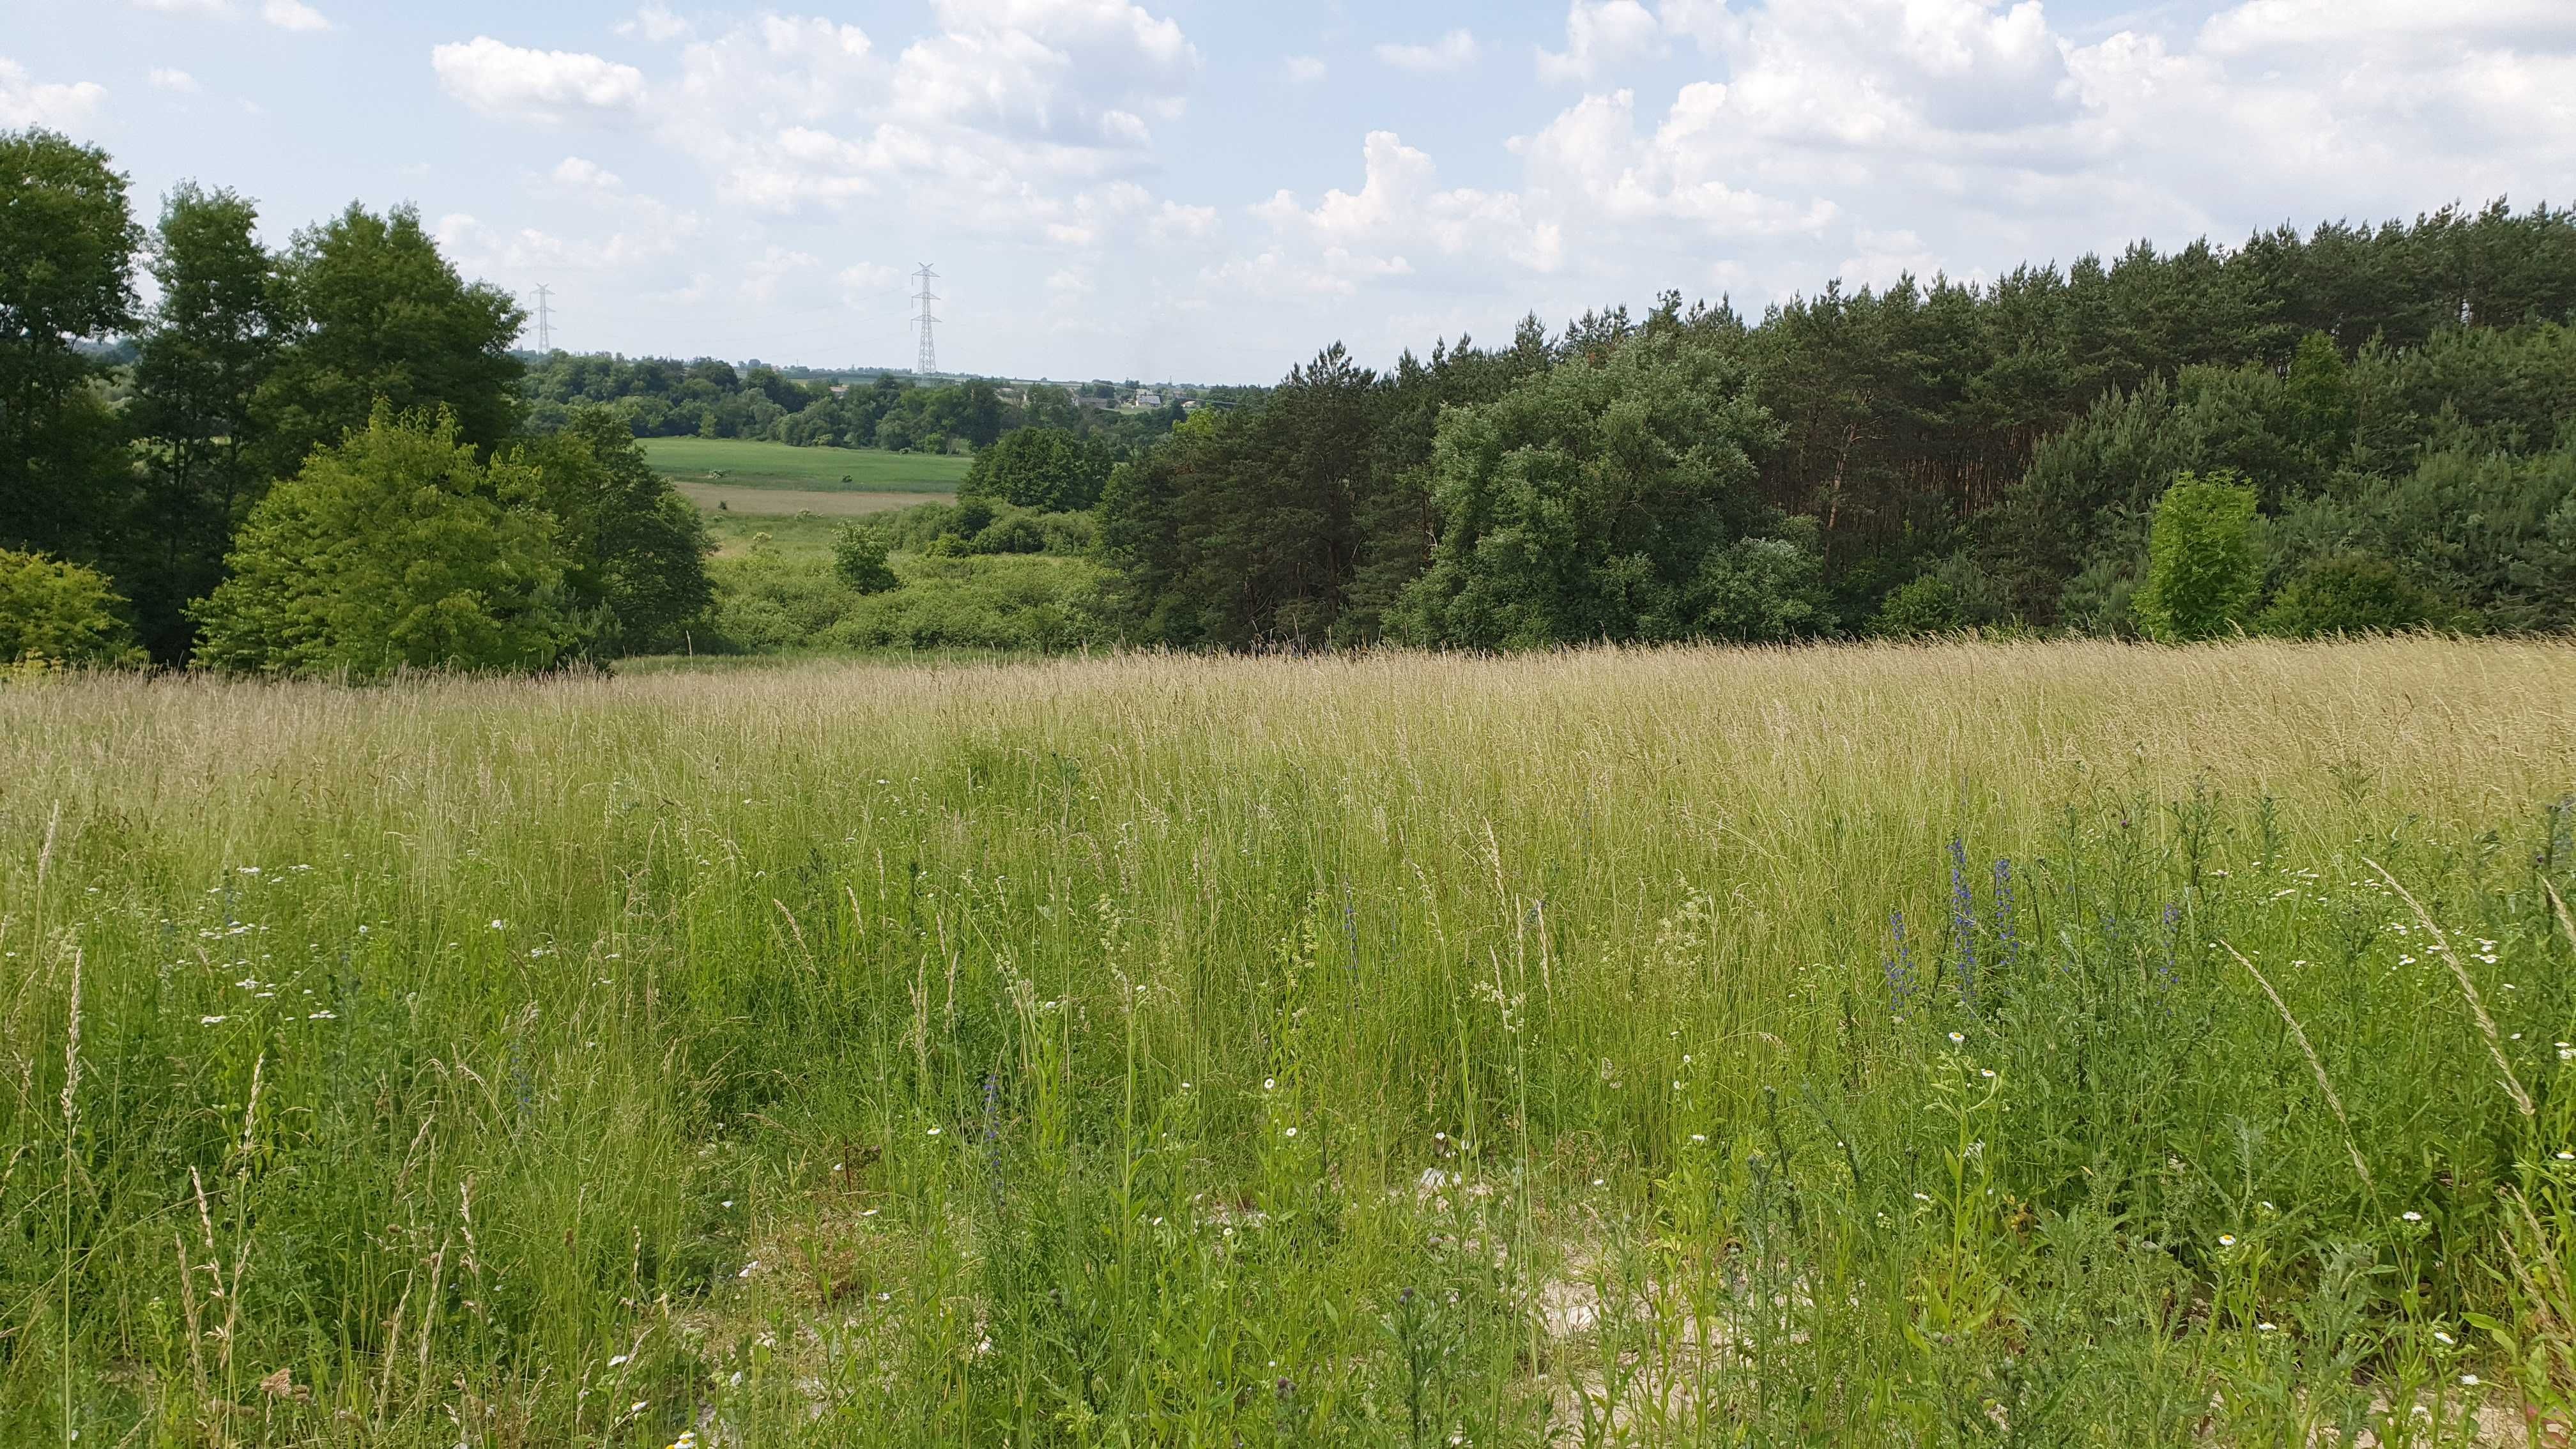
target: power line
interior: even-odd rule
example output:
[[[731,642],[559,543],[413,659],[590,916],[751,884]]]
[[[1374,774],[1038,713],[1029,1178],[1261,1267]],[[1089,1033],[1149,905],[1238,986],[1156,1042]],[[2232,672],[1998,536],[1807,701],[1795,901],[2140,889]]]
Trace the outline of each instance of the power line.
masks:
[[[538,329],[539,351],[541,355],[552,355],[550,298],[551,290],[550,285],[540,284],[536,289],[538,300]]]
[[[919,349],[916,372],[925,376],[937,373],[937,359],[935,343],[935,329],[938,320],[933,312],[933,304],[940,299],[931,289],[931,285],[939,276],[926,261],[916,275],[921,291],[912,299],[920,305],[920,311],[914,323],[920,328]]]

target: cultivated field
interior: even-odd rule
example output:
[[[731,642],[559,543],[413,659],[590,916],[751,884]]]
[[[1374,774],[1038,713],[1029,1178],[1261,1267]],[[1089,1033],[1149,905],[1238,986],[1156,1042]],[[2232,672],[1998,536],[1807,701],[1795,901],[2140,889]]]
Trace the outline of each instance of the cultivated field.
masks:
[[[971,460],[965,457],[837,448],[800,448],[772,442],[686,438],[648,438],[638,440],[656,469],[677,482],[719,484],[732,488],[769,488],[821,492],[949,494],[965,479]]]
[[[2537,643],[2386,642],[2156,651],[2092,644],[1291,661],[1130,658],[959,668],[861,666],[343,689],[111,678],[0,691],[0,1442],[97,1444],[764,1445],[2304,1444],[2517,1442],[2566,1409],[2576,1328],[2575,976],[2563,896],[2576,878],[2576,650]]]

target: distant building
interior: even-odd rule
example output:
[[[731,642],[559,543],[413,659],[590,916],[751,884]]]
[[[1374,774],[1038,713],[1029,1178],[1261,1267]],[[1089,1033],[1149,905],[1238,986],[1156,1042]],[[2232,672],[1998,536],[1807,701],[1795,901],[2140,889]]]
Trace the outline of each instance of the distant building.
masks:
[[[1135,395],[1134,406],[1141,409],[1161,409],[1165,404],[1165,400],[1161,392],[1150,388],[1140,388]]]

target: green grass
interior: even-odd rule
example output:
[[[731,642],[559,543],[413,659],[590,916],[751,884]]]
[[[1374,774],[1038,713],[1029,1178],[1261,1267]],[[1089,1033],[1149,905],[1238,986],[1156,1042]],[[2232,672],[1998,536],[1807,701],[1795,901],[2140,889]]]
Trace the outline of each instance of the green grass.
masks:
[[[682,438],[646,438],[640,442],[656,469],[676,481],[740,488],[768,488],[823,492],[952,494],[965,477],[971,462],[967,457],[834,448],[799,448],[771,442]]]
[[[2170,1444],[2456,1443],[2569,1411],[2576,1188],[2569,1161],[2576,962],[2549,893],[2576,886],[2576,653],[2555,644],[2410,641],[2161,651],[2092,644],[1245,661],[1155,657],[325,686],[102,677],[0,688],[0,1443],[666,1446],[686,1427],[726,1445]]]

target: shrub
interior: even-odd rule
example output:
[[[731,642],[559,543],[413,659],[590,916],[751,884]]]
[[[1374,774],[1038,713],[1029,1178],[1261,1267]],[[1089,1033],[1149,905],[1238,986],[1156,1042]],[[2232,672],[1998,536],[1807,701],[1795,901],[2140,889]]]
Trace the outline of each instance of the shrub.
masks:
[[[2212,638],[2250,623],[2262,576],[2257,537],[2257,497],[2238,475],[2218,472],[2205,479],[2186,472],[2178,477],[2157,508],[2149,538],[2147,574],[2132,603],[2136,618],[2150,637],[2165,642],[2185,642]]]
[[[44,662],[77,665],[123,665],[140,663],[143,657],[125,615],[126,601],[115,592],[105,576],[92,569],[39,554],[0,550],[0,665]]]
[[[1955,588],[1938,574],[1919,576],[1889,594],[1871,620],[1870,631],[1882,637],[1903,638],[1951,632],[1960,626],[1959,602]]]
[[[863,595],[891,591],[901,583],[888,563],[889,545],[883,532],[868,524],[853,522],[842,526],[833,542],[834,572],[843,584],[856,593]]]
[[[2303,638],[2342,633],[2389,632],[2427,626],[2458,627],[2469,621],[2438,597],[2410,580],[2394,563],[2370,554],[2345,553],[2314,560],[2292,578],[2260,617],[2264,633]]]

